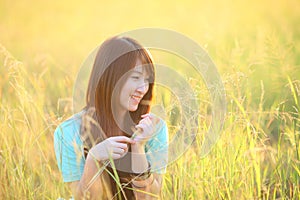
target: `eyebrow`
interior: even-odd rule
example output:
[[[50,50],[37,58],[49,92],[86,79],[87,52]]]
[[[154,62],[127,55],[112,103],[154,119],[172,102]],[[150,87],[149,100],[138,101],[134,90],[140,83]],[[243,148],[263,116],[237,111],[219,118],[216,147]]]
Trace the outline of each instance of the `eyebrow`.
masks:
[[[132,73],[138,73],[143,75],[143,73],[139,71],[133,70]]]
[[[134,70],[130,73],[132,74],[133,73],[138,73],[139,75],[143,75],[144,77],[144,73],[139,71]],[[150,76],[147,72],[146,73],[145,77],[149,78]]]

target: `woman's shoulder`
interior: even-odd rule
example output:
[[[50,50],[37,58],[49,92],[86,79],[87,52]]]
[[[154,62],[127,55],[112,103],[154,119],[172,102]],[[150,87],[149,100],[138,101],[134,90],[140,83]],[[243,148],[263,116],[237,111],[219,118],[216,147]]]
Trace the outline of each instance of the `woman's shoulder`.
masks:
[[[153,116],[155,123],[155,134],[153,138],[152,137],[151,141],[154,140],[164,140],[162,141],[168,140],[168,129],[167,124],[164,119],[163,119],[160,117],[156,115],[151,113],[152,117]]]
[[[164,119],[163,119],[159,116],[153,113],[149,113],[153,116],[155,122],[156,128],[156,129],[167,128],[167,125]]]
[[[148,141],[145,147],[145,151],[147,152],[147,159],[151,161],[152,170],[155,171],[160,174],[165,173],[165,169],[163,170],[162,166],[165,167],[166,165],[164,161],[167,160],[168,144],[169,139],[168,132],[167,124],[163,118],[153,114],[151,114],[156,122],[155,125],[155,130],[154,134]]]
[[[83,112],[82,111],[73,115],[69,118],[62,122],[58,125],[55,131],[55,135],[68,135],[70,136],[76,134],[74,133],[79,133],[80,129],[81,121]]]

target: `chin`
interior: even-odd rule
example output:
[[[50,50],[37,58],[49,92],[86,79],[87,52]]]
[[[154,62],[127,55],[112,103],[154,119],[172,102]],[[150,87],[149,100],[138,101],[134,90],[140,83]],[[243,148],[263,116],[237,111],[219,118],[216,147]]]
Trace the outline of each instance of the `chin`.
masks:
[[[139,108],[137,107],[130,107],[128,110],[131,112],[133,112],[137,110]]]

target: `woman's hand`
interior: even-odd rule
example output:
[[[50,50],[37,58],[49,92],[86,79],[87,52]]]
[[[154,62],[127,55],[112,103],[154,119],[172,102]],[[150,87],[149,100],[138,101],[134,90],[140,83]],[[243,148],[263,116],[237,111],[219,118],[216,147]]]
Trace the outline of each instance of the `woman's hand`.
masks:
[[[118,159],[124,156],[128,151],[128,143],[133,144],[135,143],[135,141],[125,136],[114,136],[116,137],[111,137],[106,139],[93,147],[91,149],[89,152],[88,156],[93,156],[91,157],[99,161],[103,161],[107,160],[111,158],[114,159]]]
[[[155,127],[159,120],[159,119],[150,114],[145,114],[141,116],[142,118],[142,120],[140,120],[139,124],[135,126],[138,132],[136,136],[134,137],[134,141],[135,141],[140,144],[145,144],[150,138],[154,136],[155,131]]]

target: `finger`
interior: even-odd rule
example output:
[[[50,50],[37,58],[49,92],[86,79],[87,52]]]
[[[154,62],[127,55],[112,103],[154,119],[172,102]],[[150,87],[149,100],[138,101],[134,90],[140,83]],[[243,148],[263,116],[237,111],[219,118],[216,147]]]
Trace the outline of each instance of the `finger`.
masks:
[[[143,132],[146,132],[144,131],[149,130],[153,128],[154,126],[150,120],[148,122],[147,120],[145,121],[144,122],[137,125],[137,128],[139,128],[143,129]]]
[[[145,137],[141,135],[137,136],[134,140],[136,140],[138,142],[145,141],[149,139],[148,137]]]
[[[142,123],[137,125],[136,124],[135,128],[140,129],[143,131],[146,129],[147,125]]]
[[[151,120],[153,124],[157,124],[160,120],[159,118],[152,114],[148,113],[149,114],[145,114],[141,116],[143,119],[146,118],[150,118],[150,120]]]
[[[143,130],[140,128],[135,127],[134,133],[132,134],[141,134]]]
[[[152,125],[152,120],[150,118],[146,118],[146,122],[148,125]]]
[[[140,121],[151,119],[150,120],[153,118],[148,115],[146,116],[144,116]]]
[[[140,116],[143,118],[150,117],[148,118],[153,118],[153,115],[149,113],[147,113],[143,115]]]
[[[145,122],[147,118],[143,118],[143,119],[139,121],[139,125],[141,123],[145,123]]]
[[[117,148],[128,149],[128,145],[124,143],[116,142],[114,146],[115,147]]]
[[[117,136],[113,138],[116,139],[113,141],[120,142],[121,142],[133,144],[136,142],[131,139],[125,136]]]
[[[122,157],[122,155],[114,153],[111,154],[112,159],[118,159]]]
[[[148,116],[150,114],[148,113],[144,113],[146,114],[141,115],[141,117]]]
[[[148,125],[152,125],[152,120],[148,117],[147,119],[146,117],[146,122]]]
[[[145,124],[143,125],[148,125],[148,126],[151,124],[151,120],[149,118],[145,118],[141,120],[138,125]]]
[[[131,137],[131,139],[135,140],[133,139],[138,135],[142,134],[143,132],[143,130],[142,129],[137,127],[136,129],[135,127],[135,130]]]
[[[119,154],[123,155],[121,154],[124,154],[125,150],[121,148],[114,148],[113,153]]]

